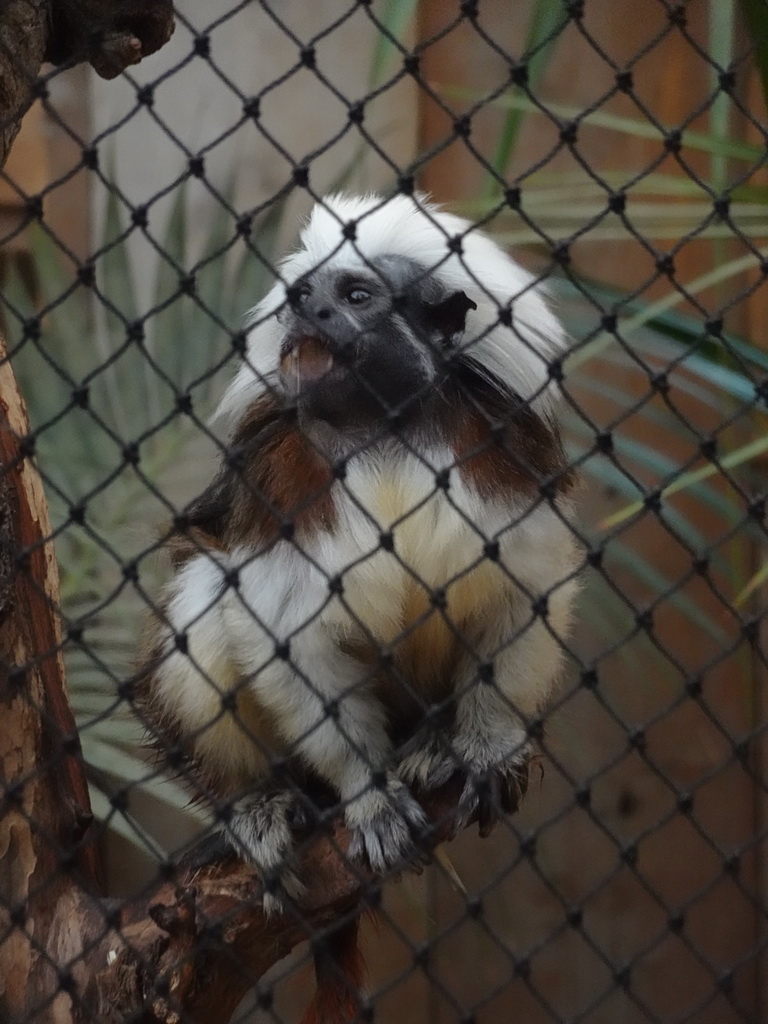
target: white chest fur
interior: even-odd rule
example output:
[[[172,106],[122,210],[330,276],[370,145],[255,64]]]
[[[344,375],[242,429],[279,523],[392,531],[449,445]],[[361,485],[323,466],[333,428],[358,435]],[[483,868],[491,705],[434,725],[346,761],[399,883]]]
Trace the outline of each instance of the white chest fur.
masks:
[[[354,688],[382,651],[391,654],[398,668],[425,697],[455,685],[467,685],[479,660],[495,660],[500,684],[519,704],[535,707],[549,684],[542,674],[542,663],[554,679],[562,656],[557,636],[565,636],[574,590],[575,547],[568,527],[547,502],[520,498],[520,504],[485,501],[450,468],[455,458],[446,450],[350,463],[346,478],[334,484],[335,525],[296,542],[280,541],[259,554],[248,548],[199,554],[176,577],[168,593],[167,616],[175,634],[186,634],[189,654],[176,651],[169,633],[165,661],[158,675],[157,693],[172,715],[200,733],[195,748],[216,764],[219,774],[236,778],[256,771],[257,753],[253,735],[264,733],[259,721],[264,698],[280,719],[302,721],[304,731],[321,713],[297,714],[307,688],[292,676],[296,669],[312,689],[331,683],[339,689]],[[238,693],[239,715],[222,714],[222,696],[231,691]],[[549,615],[545,624],[532,609],[535,599],[548,594]],[[237,569],[238,586],[227,584],[226,572]],[[243,728],[242,715],[250,713],[248,729]]]
[[[484,548],[511,520],[511,511],[491,508],[465,486],[456,470],[450,470],[454,457],[447,451],[433,451],[422,457],[410,454],[372,464],[351,465],[345,480],[336,485],[337,529],[331,534],[320,534],[310,546],[310,553],[329,578],[341,579],[343,594],[328,607],[327,623],[345,639],[368,637],[378,645],[389,645],[406,630],[425,624],[427,620],[447,618],[459,624],[471,610],[479,611],[485,601],[502,599],[509,580],[501,567],[486,558]]]

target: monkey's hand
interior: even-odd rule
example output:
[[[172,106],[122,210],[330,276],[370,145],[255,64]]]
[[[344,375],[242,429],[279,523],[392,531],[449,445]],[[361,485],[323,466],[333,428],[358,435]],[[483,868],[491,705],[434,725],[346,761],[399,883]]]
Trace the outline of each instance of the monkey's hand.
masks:
[[[381,778],[371,780],[365,790],[352,797],[345,810],[345,822],[354,834],[348,851],[350,858],[367,861],[375,872],[382,872],[397,866],[401,867],[421,861],[425,855],[421,847],[420,838],[427,827],[426,815],[405,784],[392,773],[382,773]]]

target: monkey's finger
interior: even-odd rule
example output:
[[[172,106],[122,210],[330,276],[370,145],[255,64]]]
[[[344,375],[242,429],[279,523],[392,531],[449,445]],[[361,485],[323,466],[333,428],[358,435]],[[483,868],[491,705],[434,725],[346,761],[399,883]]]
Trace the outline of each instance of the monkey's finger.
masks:
[[[478,807],[479,800],[476,785],[476,777],[472,775],[468,775],[465,781],[461,797],[458,804],[455,814],[455,830],[460,831],[470,823],[475,817]]]
[[[516,768],[504,774],[501,789],[501,806],[503,811],[508,814],[514,813],[518,810],[527,787],[527,774],[524,767]]]
[[[183,857],[181,861],[181,866],[197,869],[214,864],[220,864],[226,861],[237,859],[239,855],[230,840],[223,831],[216,831],[206,836],[192,847]]]
[[[350,862],[365,863],[365,849],[362,837],[358,829],[353,832],[349,845],[347,849],[346,856]]]
[[[423,842],[413,842],[405,853],[410,868],[417,873],[422,873],[423,869],[432,861],[433,857],[430,847]]]
[[[500,817],[501,807],[501,781],[499,772],[491,769],[477,782],[479,835],[484,838],[491,834]]]
[[[286,810],[286,820],[292,832],[296,835],[304,837],[312,834],[317,830],[320,819],[319,810],[311,800],[303,795],[298,794],[296,801]]]
[[[290,906],[299,906],[306,895],[307,890],[305,885],[295,872],[284,866],[281,866],[272,871],[262,871],[263,888],[262,895],[262,906],[266,916],[285,913]]]
[[[382,872],[388,867],[380,838],[374,829],[360,826],[356,828],[346,854],[350,860],[365,865],[377,874]]]

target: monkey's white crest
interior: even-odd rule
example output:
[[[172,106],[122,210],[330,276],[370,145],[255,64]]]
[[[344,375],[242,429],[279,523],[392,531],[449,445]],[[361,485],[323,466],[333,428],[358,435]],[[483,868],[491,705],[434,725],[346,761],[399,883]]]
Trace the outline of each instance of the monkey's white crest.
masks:
[[[497,244],[467,220],[446,212],[419,193],[412,197],[400,195],[387,199],[375,195],[357,196],[339,194],[328,196],[315,206],[300,236],[300,248],[281,262],[281,279],[251,312],[246,360],[222,399],[216,417],[232,427],[248,406],[274,383],[278,369],[282,331],[275,315],[286,303],[287,291],[299,278],[322,266],[358,270],[379,257],[400,256],[415,262],[450,291],[463,290],[478,306],[468,314],[461,349],[490,374],[507,382],[523,400],[545,413],[556,395],[549,368],[566,350],[566,335],[542,293],[541,285]]]

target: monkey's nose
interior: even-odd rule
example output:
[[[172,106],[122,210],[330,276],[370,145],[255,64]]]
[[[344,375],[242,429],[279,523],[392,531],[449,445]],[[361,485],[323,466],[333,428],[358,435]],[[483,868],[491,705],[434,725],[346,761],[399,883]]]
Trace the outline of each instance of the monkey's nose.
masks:
[[[330,318],[332,314],[332,310],[327,307],[322,307],[316,311],[316,317],[321,320],[326,320]]]

